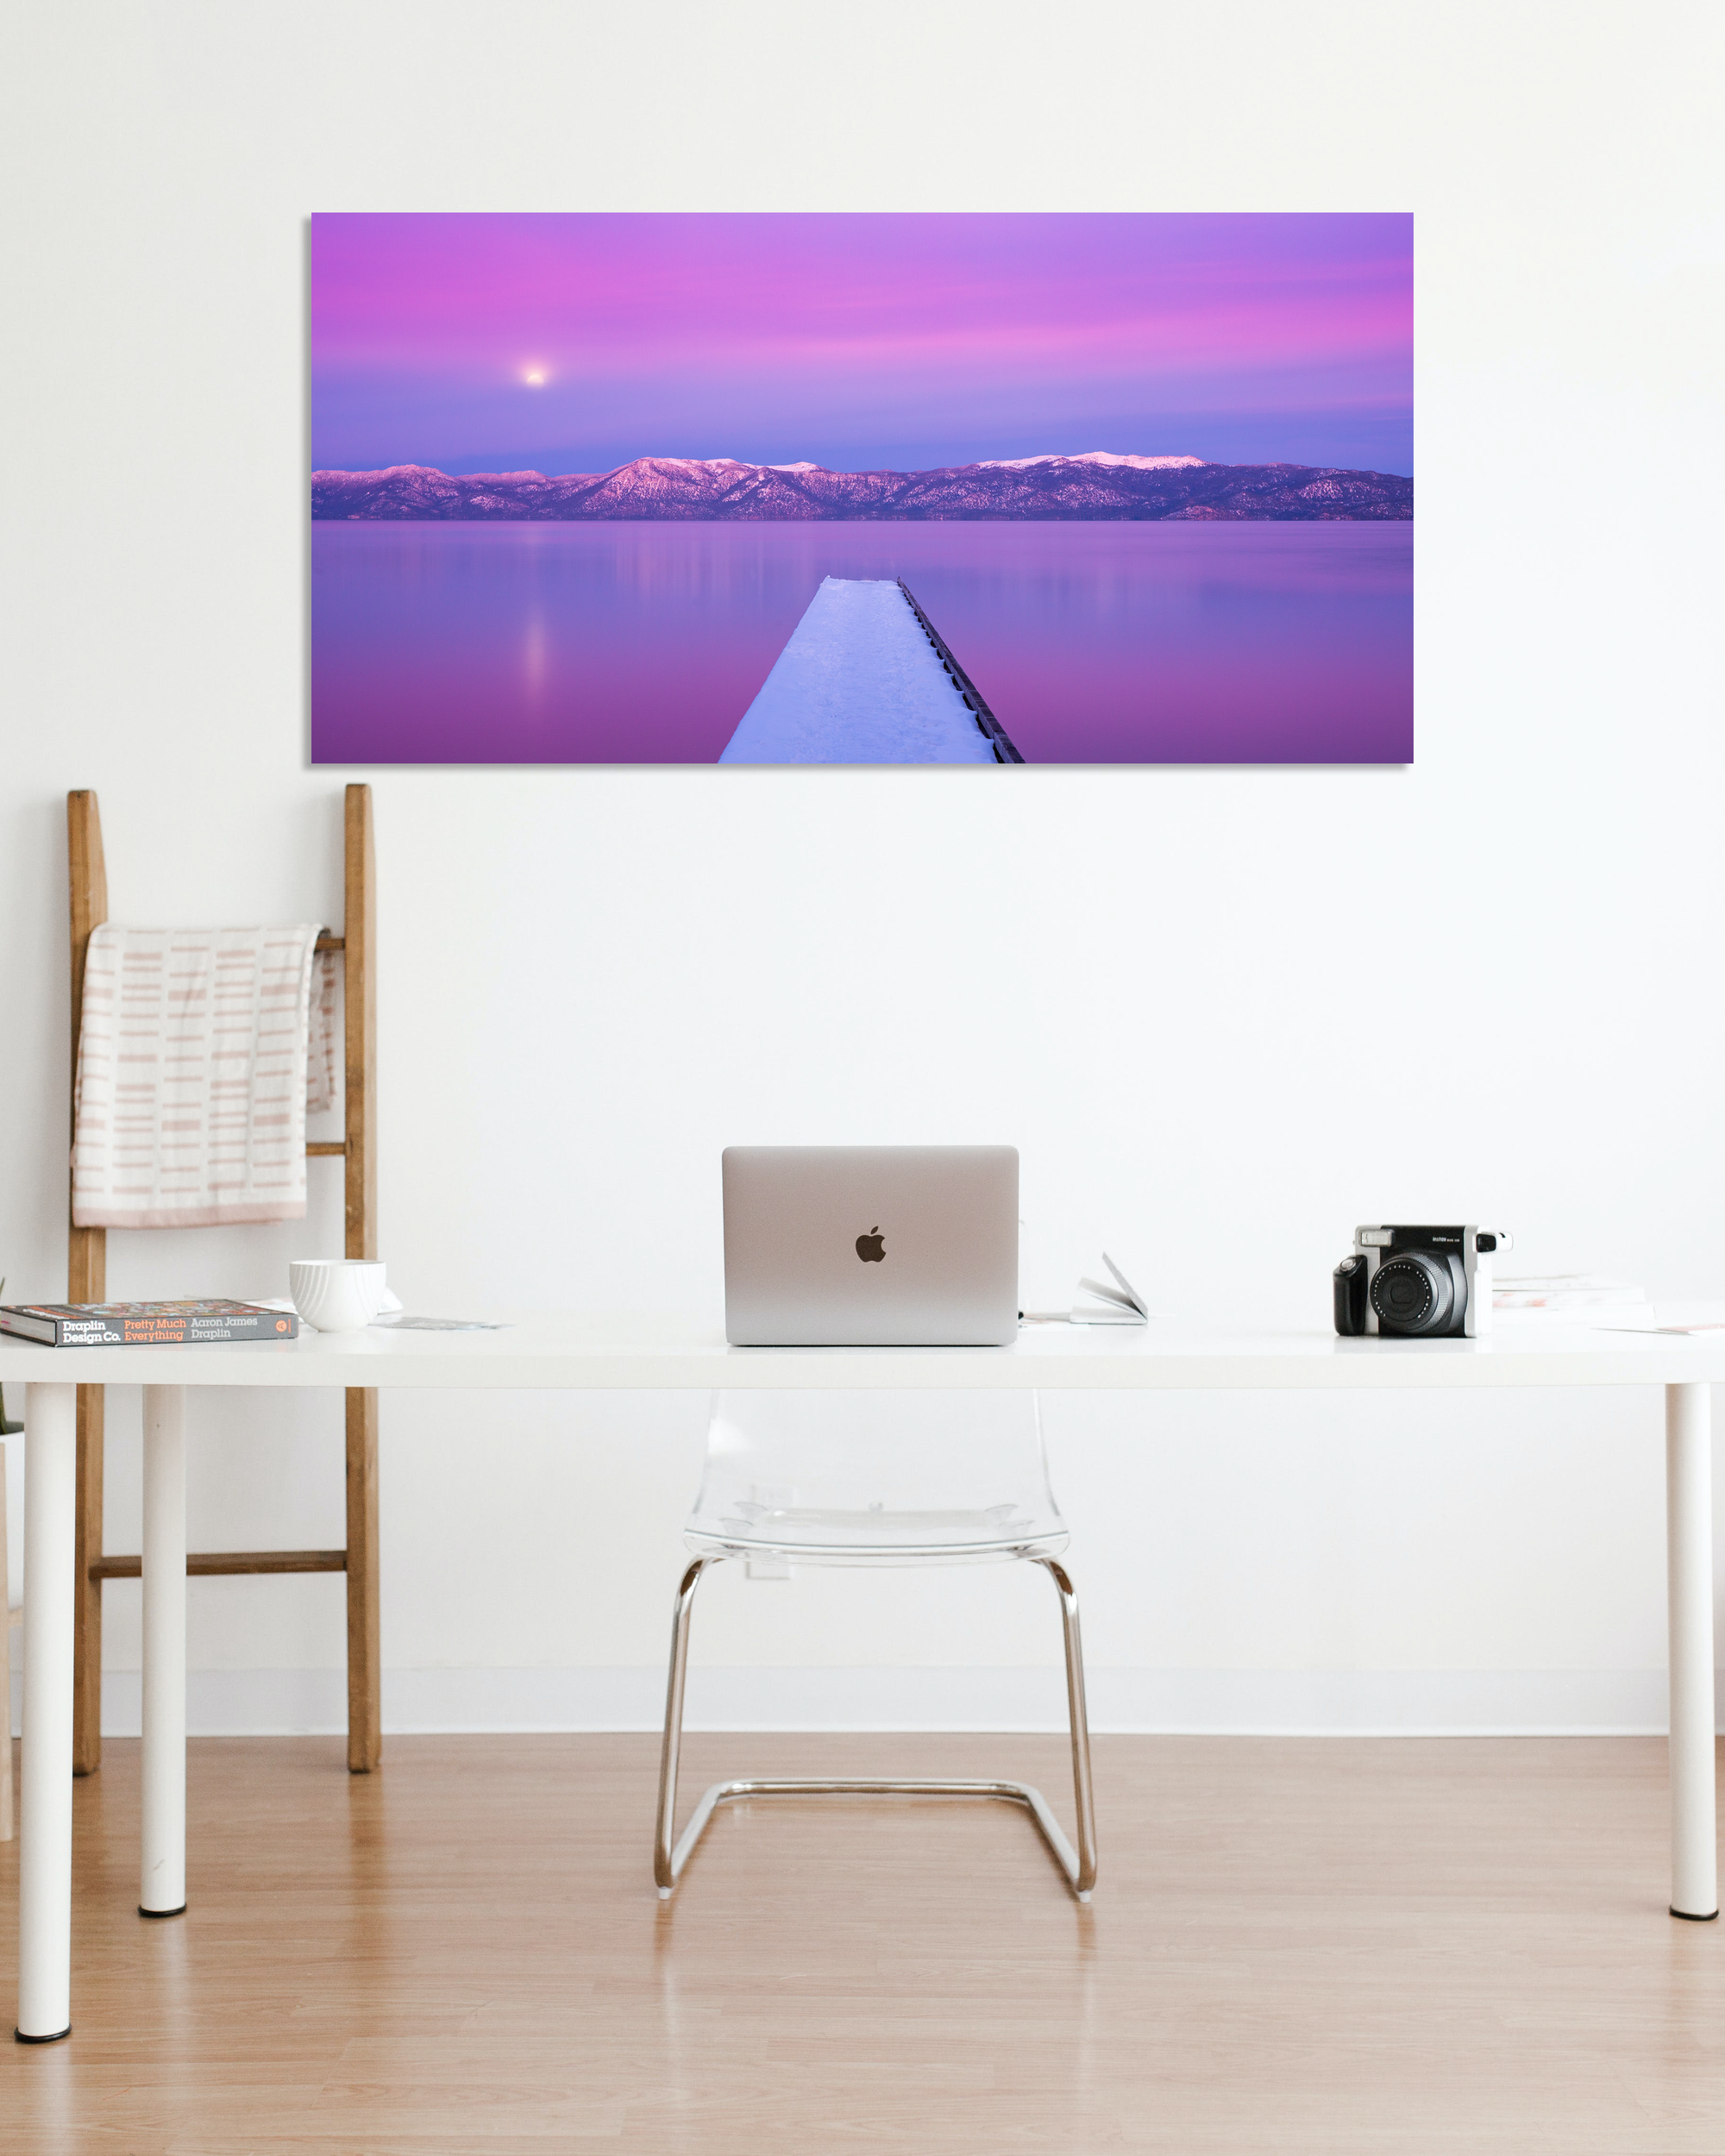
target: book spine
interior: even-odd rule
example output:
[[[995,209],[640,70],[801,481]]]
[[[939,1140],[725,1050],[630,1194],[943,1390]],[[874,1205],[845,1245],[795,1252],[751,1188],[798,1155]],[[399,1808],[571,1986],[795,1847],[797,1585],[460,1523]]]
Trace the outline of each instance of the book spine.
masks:
[[[194,1344],[206,1341],[216,1344],[259,1339],[286,1339],[297,1336],[298,1319],[291,1314],[266,1312],[249,1316],[236,1315],[215,1322],[205,1321],[194,1325],[184,1319],[158,1317],[122,1318],[118,1322],[122,1344]]]
[[[97,1326],[56,1317],[40,1321],[53,1327],[53,1338],[45,1340],[40,1332],[16,1331],[0,1319],[0,1332],[58,1348],[158,1344],[186,1344],[235,1343],[263,1339],[283,1340],[297,1337],[298,1319],[291,1314],[266,1312],[192,1327],[184,1320],[149,1318],[110,1319]]]

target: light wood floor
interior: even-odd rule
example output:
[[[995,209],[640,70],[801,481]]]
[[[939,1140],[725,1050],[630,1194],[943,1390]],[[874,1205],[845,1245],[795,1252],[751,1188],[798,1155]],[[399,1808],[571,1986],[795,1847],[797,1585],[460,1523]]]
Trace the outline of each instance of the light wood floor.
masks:
[[[1102,1875],[1092,1909],[1075,1906],[1023,1816],[1007,1807],[779,1802],[720,1815],[668,1910],[656,1902],[648,1866],[655,1743],[612,1738],[390,1739],[380,1775],[350,1778],[338,1739],[201,1740],[192,1744],[191,1913],[154,1924],[135,1916],[138,1746],[112,1742],[100,1777],[78,1785],[73,2037],[57,2047],[0,2047],[0,2144],[9,2156],[221,2156],[304,2149],[378,2156],[534,2156],[588,2141],[678,2156],[879,2150],[1336,2156],[1402,2151],[1474,2156],[1718,2156],[1725,2147],[1725,1928],[1667,1917],[1663,1745],[1649,1740],[1101,1739],[1096,1752]],[[1026,1776],[1065,1805],[1063,1745],[1043,1738],[692,1738],[685,1791],[724,1772],[840,1770]],[[16,1843],[0,1847],[0,1989],[11,2006]]]

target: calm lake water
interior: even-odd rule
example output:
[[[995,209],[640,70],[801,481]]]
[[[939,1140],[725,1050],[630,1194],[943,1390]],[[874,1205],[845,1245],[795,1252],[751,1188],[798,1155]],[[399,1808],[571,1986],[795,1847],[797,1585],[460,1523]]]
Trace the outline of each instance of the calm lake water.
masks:
[[[1413,535],[1411,523],[313,523],[312,529],[312,732],[317,762],[707,762],[717,759],[824,577],[904,578],[1028,762],[1406,761],[1412,759]]]

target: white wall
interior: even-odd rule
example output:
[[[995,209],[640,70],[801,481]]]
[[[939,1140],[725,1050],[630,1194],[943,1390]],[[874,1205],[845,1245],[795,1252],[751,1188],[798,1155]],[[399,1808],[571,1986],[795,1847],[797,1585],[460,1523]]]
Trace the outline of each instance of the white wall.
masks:
[[[1106,1240],[1164,1308],[1322,1325],[1330,1268],[1358,1219],[1465,1215],[1512,1225],[1524,1266],[1627,1272],[1657,1294],[1722,1294],[1718,581],[1720,253],[1707,91],[1722,54],[1712,11],[1348,8],[643,10],[525,4],[75,5],[15,24],[24,68],[9,105],[3,697],[0,1263],[14,1294],[63,1293],[66,1066],[63,793],[100,789],[116,918],[336,918],[341,782],[306,766],[303,222],[312,209],[677,207],[1412,208],[1419,247],[1418,762],[1409,770],[378,770],[383,1250],[412,1306],[720,1306],[717,1154],[731,1140],[1011,1138],[1024,1154],[1026,1298],[1057,1303]],[[1050,1413],[1103,1723],[1132,1727],[1654,1726],[1663,1717],[1659,1402],[1625,1395],[1054,1402]],[[693,1400],[400,1397],[384,1402],[384,1643],[394,1727],[649,1721],[700,1417]],[[714,1583],[698,1719],[1032,1721],[1056,1711],[1056,1622],[1038,1582],[1011,1574]],[[193,1720],[213,1728],[339,1723],[342,1589],[329,1579],[192,1585]],[[198,1396],[191,1523],[202,1546],[339,1542],[341,1445],[334,1402]],[[279,1290],[289,1255],[339,1247],[335,1170],[303,1228],[115,1237],[111,1293]],[[109,1546],[137,1546],[137,1407],[123,1390],[111,1407]],[[110,1722],[136,1714],[137,1588],[109,1589]]]

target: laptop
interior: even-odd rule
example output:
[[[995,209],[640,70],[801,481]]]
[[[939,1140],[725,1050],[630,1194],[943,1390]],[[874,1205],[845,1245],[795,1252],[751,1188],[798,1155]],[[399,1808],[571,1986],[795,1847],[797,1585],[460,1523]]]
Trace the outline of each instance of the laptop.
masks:
[[[738,1345],[1005,1345],[1018,1332],[1018,1152],[1009,1145],[920,1147],[731,1147],[723,1155],[727,1339]]]

